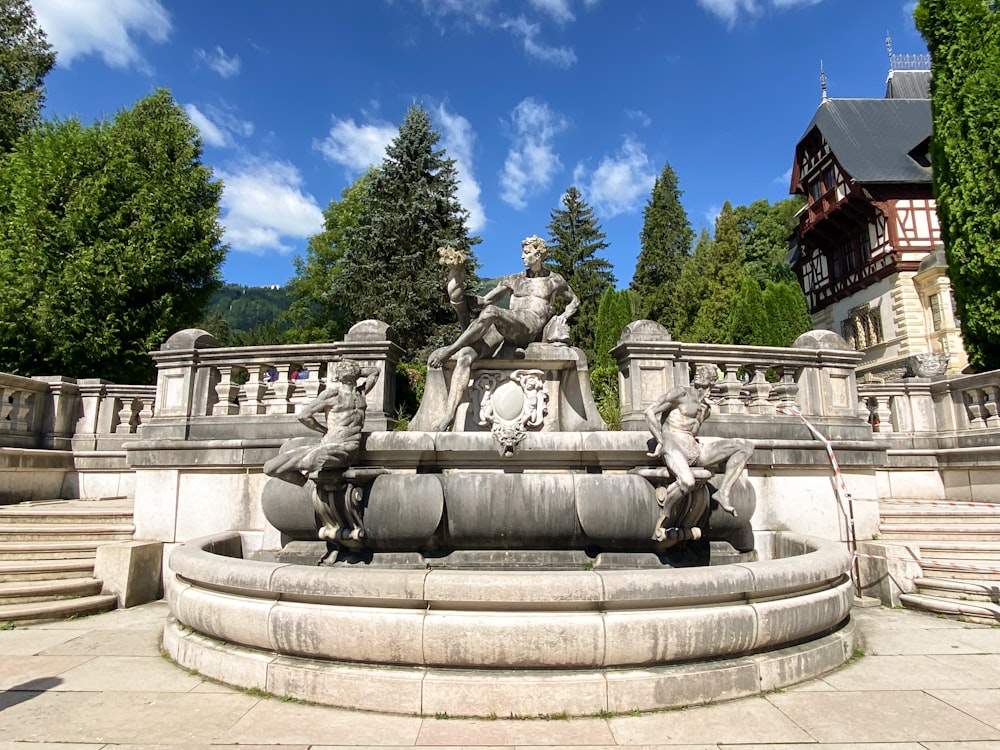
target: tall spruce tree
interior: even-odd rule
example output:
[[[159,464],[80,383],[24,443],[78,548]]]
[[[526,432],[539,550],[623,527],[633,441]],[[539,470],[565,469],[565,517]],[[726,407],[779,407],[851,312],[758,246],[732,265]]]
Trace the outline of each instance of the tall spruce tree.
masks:
[[[711,250],[712,240],[708,231],[704,228],[700,234],[691,257],[686,261],[677,285],[677,291],[674,303],[675,309],[673,324],[667,327],[674,340],[690,340],[685,337],[693,323],[709,283],[704,273]]]
[[[75,120],[46,123],[24,136],[0,163],[0,267],[0,370],[20,374],[59,374],[76,377],[102,377],[121,383],[150,381],[156,373],[147,353],[176,331],[197,324],[213,291],[219,286],[219,270],[225,255],[218,218],[222,185],[202,163],[199,132],[167,91],[162,89],[117,114],[112,122],[85,127]]]
[[[762,295],[766,314],[767,332],[763,342],[770,346],[791,346],[800,335],[812,329],[812,320],[808,312],[806,299],[797,281],[786,281],[778,282],[768,281]]]
[[[547,268],[562,275],[581,300],[580,309],[571,321],[574,343],[582,348],[593,358],[594,352],[594,332],[598,308],[602,294],[616,283],[611,263],[596,254],[608,247],[605,236],[594,214],[594,210],[584,201],[576,187],[569,187],[562,199],[563,208],[552,210],[547,228],[550,234]]]
[[[1000,87],[1000,17],[996,13],[996,5],[982,0],[920,0],[913,15],[933,60],[931,91],[934,132],[932,143],[933,178],[939,219],[962,333],[971,366],[980,371],[1000,368],[1000,189]]]
[[[418,104],[409,108],[396,138],[386,148],[386,158],[372,175],[363,199],[358,221],[344,231],[344,255],[333,281],[334,297],[348,312],[348,324],[370,318],[382,319],[395,329],[399,342],[412,358],[421,358],[427,351],[454,339],[459,334],[454,311],[447,299],[445,273],[438,261],[437,248],[448,245],[468,252],[480,239],[469,235],[466,224],[469,213],[458,203],[455,162],[436,147],[441,135],[431,127],[429,113]],[[474,282],[475,261],[469,252],[469,279]]]
[[[757,281],[749,276],[744,276],[742,283],[730,314],[729,326],[730,330],[730,339],[729,343],[752,346],[761,346],[768,345],[768,322],[763,293]]]
[[[680,200],[682,193],[678,188],[677,176],[668,162],[655,182],[651,196],[644,210],[644,224],[640,235],[641,248],[630,287],[639,296],[640,316],[660,323],[671,331],[677,327],[676,287],[685,262],[689,257],[695,236]]]
[[[0,153],[9,152],[17,139],[39,123],[44,96],[43,80],[55,63],[55,55],[36,19],[29,0],[0,0]]]

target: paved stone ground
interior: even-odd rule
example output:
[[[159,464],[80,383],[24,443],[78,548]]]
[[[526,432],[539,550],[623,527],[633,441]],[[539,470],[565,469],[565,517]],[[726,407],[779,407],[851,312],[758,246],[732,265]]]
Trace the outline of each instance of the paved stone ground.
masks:
[[[278,747],[305,750],[411,747],[468,748],[606,748],[624,746],[697,750],[712,748],[814,750],[1000,750],[1000,628],[959,622],[909,610],[855,609],[867,655],[827,676],[784,691],[717,704],[636,716],[558,720],[464,720],[406,717],[346,711],[254,696],[210,682],[179,668],[160,655],[159,636],[168,609],[162,601],[143,606],[70,621],[0,631],[0,749],[82,750],[163,748],[254,750]]]

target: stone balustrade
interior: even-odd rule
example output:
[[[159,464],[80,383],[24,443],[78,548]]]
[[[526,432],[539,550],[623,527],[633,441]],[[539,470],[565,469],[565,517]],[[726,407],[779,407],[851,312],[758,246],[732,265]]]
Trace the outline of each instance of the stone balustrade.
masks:
[[[794,347],[756,347],[674,342],[667,331],[653,321],[638,321],[627,326],[612,353],[618,363],[623,429],[646,430],[644,411],[672,387],[689,384],[692,365],[715,364],[720,370],[720,381],[712,392],[717,404],[712,414],[725,415],[731,423],[757,417],[780,417],[796,409],[809,419],[830,422],[856,422],[858,407],[855,368],[863,357],[832,332],[817,331],[802,335]]]

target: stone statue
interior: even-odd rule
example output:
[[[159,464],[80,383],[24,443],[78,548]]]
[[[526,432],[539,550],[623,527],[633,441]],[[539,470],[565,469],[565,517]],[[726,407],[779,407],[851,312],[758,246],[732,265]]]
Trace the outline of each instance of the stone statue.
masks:
[[[450,302],[457,314],[461,330],[465,330],[469,326],[471,319],[470,315],[469,300],[465,292],[466,270],[466,255],[460,250],[450,247],[438,247],[439,263],[448,269],[447,291]]]
[[[698,365],[691,386],[679,386],[670,390],[645,411],[646,422],[658,444],[649,457],[661,457],[674,480],[668,487],[657,489],[657,498],[663,510],[658,520],[653,538],[658,541],[698,539],[701,535],[701,529],[676,525],[676,520],[682,516],[688,517],[683,506],[684,498],[695,488],[696,480],[691,467],[703,468],[725,463],[724,477],[714,497],[721,509],[735,517],[737,512],[730,502],[730,493],[754,451],[752,441],[740,438],[724,439],[703,444],[696,436],[711,410],[710,388],[718,379],[718,368],[713,364]]]
[[[301,438],[286,441],[277,455],[266,462],[263,469],[266,474],[301,486],[308,479],[316,479],[324,468],[343,469],[351,465],[356,459],[360,450],[361,433],[366,411],[366,394],[372,390],[378,380],[378,368],[364,367],[351,360],[343,360],[334,364],[332,382],[298,414],[299,421],[323,435],[317,443],[314,438],[305,441]],[[326,416],[322,422],[316,417],[321,414]]]
[[[495,288],[484,297],[475,297],[476,303],[483,308],[478,315],[452,344],[435,350],[427,361],[430,368],[439,368],[453,356],[457,362],[449,390],[445,417],[434,427],[435,431],[444,431],[452,425],[458,408],[468,388],[473,362],[481,358],[493,357],[505,342],[519,349],[542,339],[546,330],[553,331],[549,340],[562,342],[568,329],[568,320],[579,308],[580,300],[561,276],[544,268],[543,263],[547,253],[545,242],[536,235],[522,241],[522,260],[527,269],[523,272],[503,277]],[[560,315],[554,315],[554,301],[559,298],[567,300],[566,307]],[[509,309],[500,308],[493,303],[509,296]]]

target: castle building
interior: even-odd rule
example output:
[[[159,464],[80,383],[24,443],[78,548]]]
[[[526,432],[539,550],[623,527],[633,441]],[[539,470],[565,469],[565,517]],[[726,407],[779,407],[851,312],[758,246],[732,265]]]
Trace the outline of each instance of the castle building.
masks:
[[[824,74],[822,102],[795,148],[790,192],[807,197],[791,242],[790,261],[804,291],[815,327],[836,331],[865,355],[857,371],[859,379],[886,382],[929,372],[915,370],[915,362],[932,360],[948,373],[959,373],[968,365],[956,316],[932,189],[931,141],[930,62],[929,55],[892,55],[884,98],[840,99],[827,97]]]

